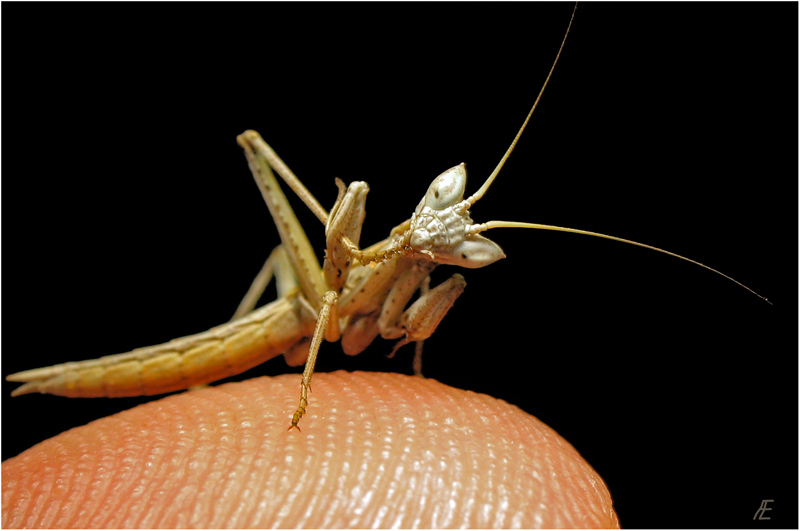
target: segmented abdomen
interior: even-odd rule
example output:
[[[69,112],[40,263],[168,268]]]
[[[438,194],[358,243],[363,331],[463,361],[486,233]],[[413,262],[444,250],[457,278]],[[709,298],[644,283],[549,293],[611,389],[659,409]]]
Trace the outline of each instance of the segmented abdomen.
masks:
[[[25,371],[8,376],[7,381],[28,382],[14,391],[11,396],[37,392],[72,397],[115,397],[162,394],[210,382],[240,373],[285,352],[304,338],[313,334],[315,319],[296,297],[287,297],[273,302],[237,320],[211,329],[202,333],[173,340],[167,343],[91,360],[67,363]]]

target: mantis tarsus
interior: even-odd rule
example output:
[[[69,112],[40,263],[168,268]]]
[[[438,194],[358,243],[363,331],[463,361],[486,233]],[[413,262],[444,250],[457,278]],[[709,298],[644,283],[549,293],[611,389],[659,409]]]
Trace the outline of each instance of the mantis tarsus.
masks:
[[[411,307],[404,309],[436,263],[475,268],[486,266],[504,257],[501,248],[480,234],[490,229],[518,227],[573,232],[621,241],[676,256],[711,270],[745,287],[741,283],[714,269],[674,253],[632,241],[598,233],[539,224],[500,221],[472,222],[469,209],[484,195],[507,158],[539,101],[538,96],[525,123],[497,168],[478,191],[465,197],[466,172],[462,164],[442,173],[431,186],[412,219],[396,226],[387,242],[364,249],[358,248],[367,188],[365,183],[352,183],[347,190],[339,183],[340,197],[329,214],[297,180],[290,185],[322,222],[327,224],[327,248],[324,277],[309,243],[269,174],[272,166],[285,180],[294,176],[255,132],[248,131],[238,137],[282,236],[284,253],[272,254],[268,264],[281,272],[280,278],[297,277],[279,286],[279,301],[250,313],[257,297],[242,306],[233,322],[200,334],[158,346],[100,360],[18,373],[8,379],[27,383],[18,392],[47,392],[69,396],[126,396],[168,392],[232,375],[283,352],[292,365],[308,360],[302,381],[300,404],[290,423],[295,428],[306,411],[314,362],[323,338],[334,341],[342,337],[346,353],[359,353],[379,334],[388,339],[399,339],[397,346],[427,339],[464,289],[463,277],[457,274],[448,281],[421,295]]]

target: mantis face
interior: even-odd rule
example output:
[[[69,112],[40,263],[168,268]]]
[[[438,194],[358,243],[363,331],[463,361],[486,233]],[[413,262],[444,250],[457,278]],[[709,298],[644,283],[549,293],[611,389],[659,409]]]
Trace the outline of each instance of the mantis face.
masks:
[[[504,251],[494,242],[476,233],[469,211],[470,203],[464,199],[467,175],[465,164],[461,163],[440,174],[432,183],[411,218],[411,226],[405,236],[407,243],[414,252],[427,255],[437,263],[453,265],[469,268],[481,268],[505,257]]]

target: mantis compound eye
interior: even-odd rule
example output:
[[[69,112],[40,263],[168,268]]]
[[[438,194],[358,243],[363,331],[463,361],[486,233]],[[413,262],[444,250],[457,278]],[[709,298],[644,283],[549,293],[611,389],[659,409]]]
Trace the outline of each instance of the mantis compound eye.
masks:
[[[428,190],[423,201],[423,205],[435,210],[442,210],[454,205],[462,200],[466,185],[467,174],[465,164],[462,163],[447,170],[441,174],[433,181]]]
[[[463,240],[455,246],[452,253],[452,257],[449,263],[462,267],[473,269],[484,267],[506,257],[502,249],[496,243],[489,239],[479,235],[474,235]]]

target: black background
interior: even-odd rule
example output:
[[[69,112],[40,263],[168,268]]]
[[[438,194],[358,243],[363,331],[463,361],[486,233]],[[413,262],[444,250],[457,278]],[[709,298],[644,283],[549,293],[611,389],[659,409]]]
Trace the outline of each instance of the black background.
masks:
[[[607,482],[625,527],[797,527],[797,5],[793,3],[619,4],[581,3],[560,62],[525,135],[492,189],[473,210],[474,220],[513,219],[583,228],[659,246],[718,268],[771,299],[774,307],[707,270],[661,254],[594,238],[538,231],[498,230],[487,234],[502,245],[508,258],[482,270],[464,271],[469,287],[426,346],[425,374],[447,384],[503,398],[540,418],[569,440]],[[234,137],[247,128],[257,129],[327,208],[335,199],[334,177],[371,183],[363,243],[376,241],[409,215],[436,174],[462,161],[468,163],[471,193],[494,167],[529,109],[550,67],[572,11],[572,4],[3,4],[3,374],[59,362],[95,358],[205,330],[228,319],[278,237]],[[49,396],[7,397],[15,385],[3,383],[2,451],[5,458],[60,432],[149,399],[68,399]],[[411,373],[411,347],[386,360],[391,344],[381,340],[360,357],[345,357],[337,345],[324,345],[317,370],[384,370]],[[316,248],[322,248],[322,226],[296,201],[295,206]],[[276,358],[246,376],[286,373],[285,362]],[[763,499],[774,499],[770,521],[752,520]],[[434,283],[454,272],[442,266]]]

